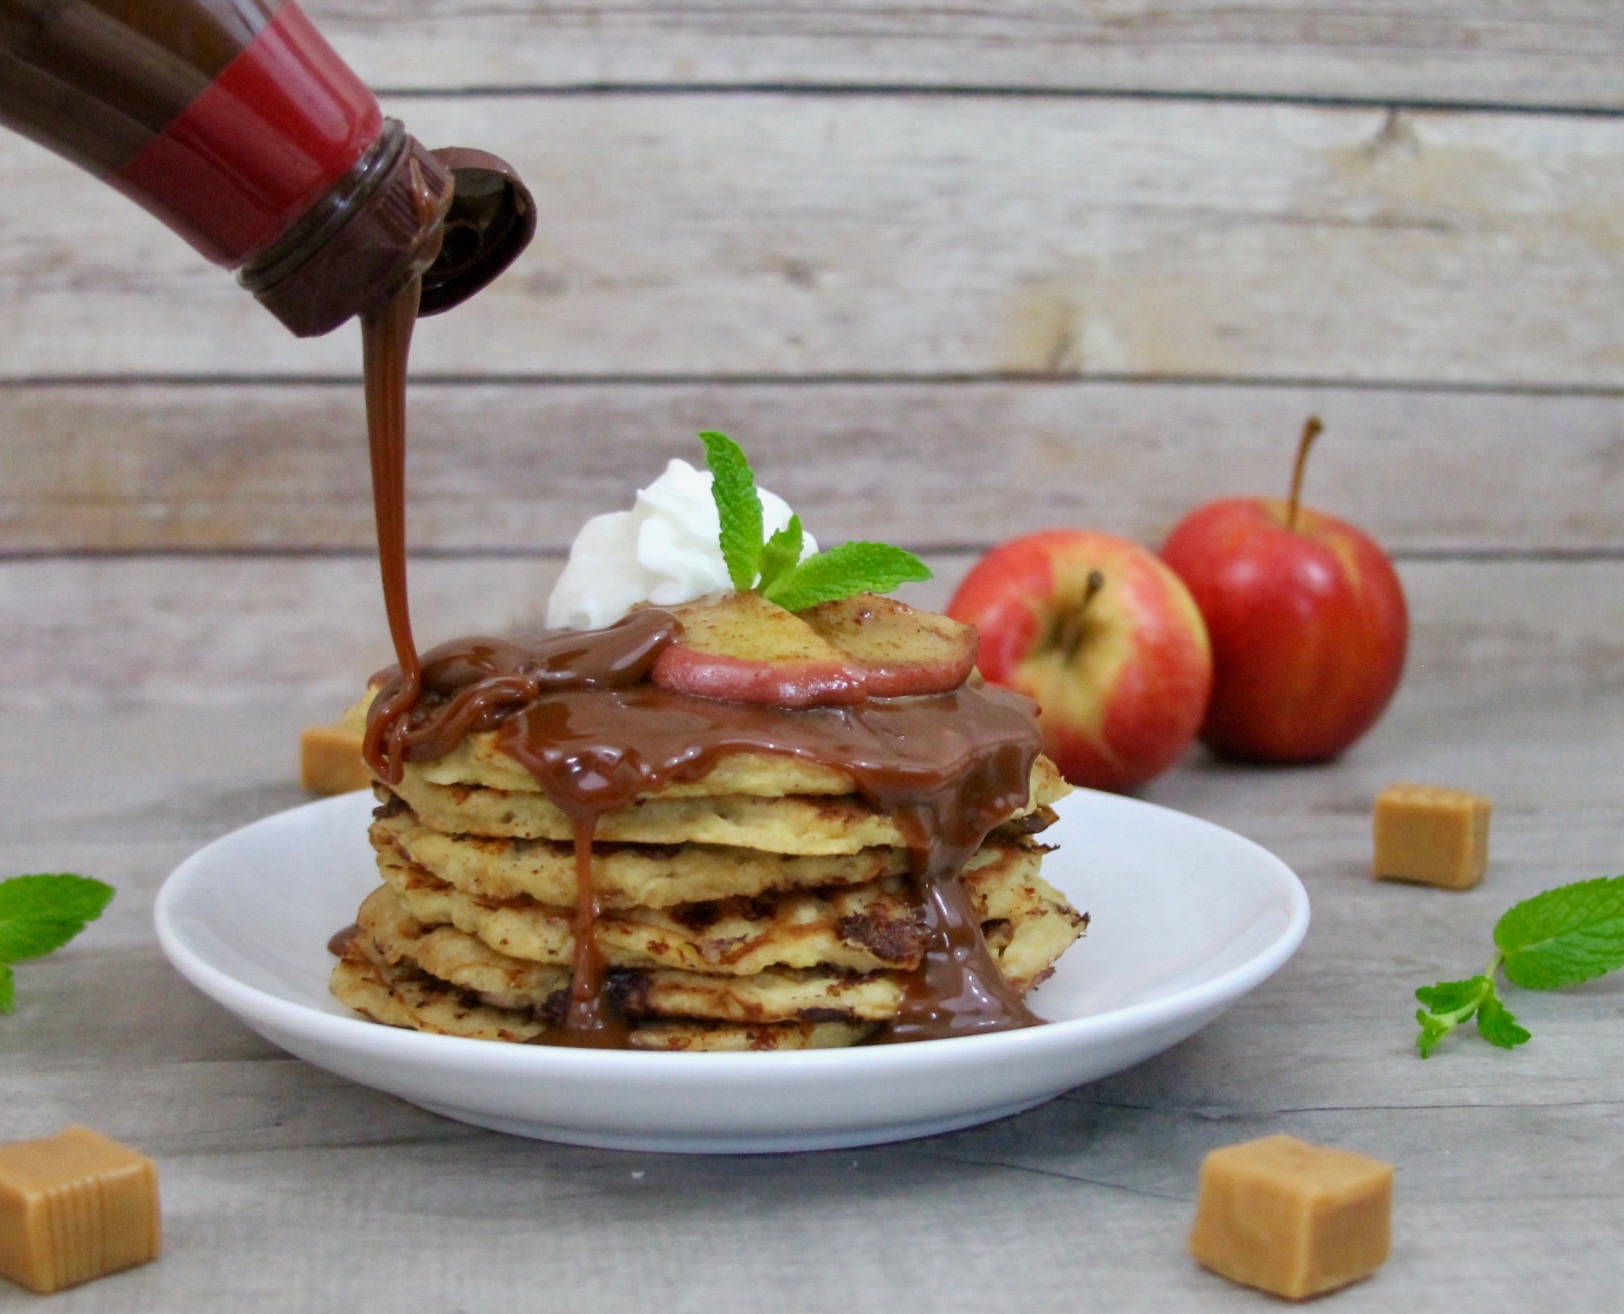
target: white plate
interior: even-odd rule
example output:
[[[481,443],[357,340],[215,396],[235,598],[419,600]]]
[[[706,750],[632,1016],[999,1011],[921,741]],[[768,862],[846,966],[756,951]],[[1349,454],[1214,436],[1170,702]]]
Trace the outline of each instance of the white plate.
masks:
[[[166,880],[154,915],[162,949],[182,975],[273,1043],[321,1067],[456,1119],[520,1135],[602,1147],[689,1152],[789,1151],[859,1145],[934,1134],[1015,1113],[1158,1053],[1195,1032],[1278,969],[1298,947],[1309,923],[1306,891],[1285,864],[1252,842],[1209,823],[1136,800],[1081,790],[1059,805],[1060,822],[1043,836],[1061,847],[1045,860],[1044,875],[1094,918],[1091,930],[1032,999],[1051,1026],[989,1036],[844,1050],[748,1054],[658,1054],[557,1049],[420,1034],[360,1019],[328,994],[329,936],[347,923],[378,880],[366,834],[371,797],[360,793],[294,808],[229,834],[189,858]]]

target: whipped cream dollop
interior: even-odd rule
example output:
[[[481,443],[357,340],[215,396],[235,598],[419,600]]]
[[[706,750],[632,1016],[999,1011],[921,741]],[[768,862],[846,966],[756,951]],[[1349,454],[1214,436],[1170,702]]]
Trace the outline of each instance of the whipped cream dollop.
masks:
[[[712,494],[713,475],[674,458],[660,477],[636,494],[633,510],[595,516],[583,525],[571,546],[568,561],[548,601],[547,626],[556,629],[598,629],[621,619],[639,602],[670,606],[733,587],[719,546],[720,522]],[[792,508],[766,489],[758,489],[766,538],[789,523]],[[818,551],[811,534],[804,535],[802,559]]]

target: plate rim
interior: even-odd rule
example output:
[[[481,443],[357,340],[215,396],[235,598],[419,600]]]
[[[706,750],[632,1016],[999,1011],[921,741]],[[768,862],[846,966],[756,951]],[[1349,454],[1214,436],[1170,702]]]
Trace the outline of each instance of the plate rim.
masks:
[[[211,963],[185,941],[176,907],[220,848],[239,842],[245,833],[304,813],[351,808],[369,797],[364,791],[309,802],[275,812],[221,835],[190,854],[164,880],[154,902],[153,919],[160,948],[175,969],[204,994],[252,1026],[299,1034],[316,1042],[368,1054],[422,1062],[457,1062],[474,1071],[499,1069],[514,1076],[590,1077],[601,1073],[623,1081],[651,1073],[686,1085],[706,1078],[771,1079],[795,1071],[806,1075],[883,1073],[899,1064],[927,1070],[1047,1053],[1171,1023],[1207,1011],[1216,1015],[1279,970],[1301,946],[1310,922],[1310,901],[1300,878],[1284,861],[1252,839],[1203,818],[1141,799],[1080,788],[1057,806],[1064,811],[1084,800],[1216,832],[1251,849],[1282,887],[1291,908],[1284,929],[1249,957],[1213,978],[1156,998],[1083,1017],[1047,1022],[1044,1026],[989,1035],[840,1049],[712,1054],[589,1050],[514,1044],[412,1031],[340,1014],[284,998],[247,983]]]

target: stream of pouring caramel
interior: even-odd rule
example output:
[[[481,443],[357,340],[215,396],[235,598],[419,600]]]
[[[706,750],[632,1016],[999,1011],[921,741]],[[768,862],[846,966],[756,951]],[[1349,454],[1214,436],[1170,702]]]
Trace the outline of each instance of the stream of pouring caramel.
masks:
[[[599,631],[547,631],[515,638],[468,637],[445,643],[418,657],[408,610],[404,502],[406,365],[419,296],[415,282],[363,323],[366,398],[380,564],[386,609],[397,659],[372,704],[362,752],[369,766],[385,783],[399,782],[406,763],[440,758],[469,734],[494,730],[499,749],[528,769],[542,792],[571,819],[577,875],[572,988],[563,1027],[548,1030],[542,1043],[584,1047],[625,1048],[630,1028],[611,1003],[595,929],[599,910],[591,865],[597,819],[645,794],[704,778],[722,759],[739,751],[783,755],[818,763],[851,777],[861,798],[895,819],[907,840],[912,875],[930,948],[909,983],[899,1015],[877,1039],[891,1041],[934,1039],[1012,1029],[1040,1023],[992,960],[960,876],[992,829],[1026,804],[1039,738],[1032,703],[1009,690],[967,685],[944,695],[870,700],[851,706],[793,710],[699,698],[655,687],[647,678],[656,657],[681,631],[673,614],[650,607]]]

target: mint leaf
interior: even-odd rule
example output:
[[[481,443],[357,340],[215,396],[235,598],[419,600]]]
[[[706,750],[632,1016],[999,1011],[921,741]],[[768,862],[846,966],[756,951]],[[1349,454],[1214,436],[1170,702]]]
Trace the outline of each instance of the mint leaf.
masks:
[[[1415,1016],[1422,1029],[1416,1043],[1422,1057],[1428,1057],[1441,1039],[1479,1010],[1485,1000],[1494,997],[1493,981],[1484,975],[1460,981],[1444,982],[1416,989],[1415,996],[1424,1006]]]
[[[743,591],[755,586],[763,554],[763,513],[752,470],[740,444],[718,431],[704,431],[698,434],[706,449],[708,466],[713,475],[712,495],[720,518],[720,547],[731,581],[736,589]]]
[[[9,1014],[15,1011],[14,979],[10,967],[0,963],[0,1014]]]
[[[1624,966],[1624,876],[1579,882],[1543,892],[1512,907],[1495,926],[1494,939],[1503,956],[1507,978],[1524,988],[1551,989],[1577,984]]]
[[[1416,1042],[1421,1058],[1428,1058],[1442,1038],[1452,1030],[1455,1024],[1442,1022],[1424,1010],[1417,1010],[1416,1019],[1422,1028]]]
[[[71,940],[90,921],[98,917],[114,895],[112,887],[93,879],[71,874],[24,875],[0,882],[0,963],[12,963],[46,954]]]
[[[1502,1048],[1510,1049],[1529,1040],[1532,1034],[1519,1025],[1494,992],[1491,984],[1491,993],[1478,1005],[1476,1017],[1479,1034],[1490,1043]]]
[[[1415,993],[1416,998],[1430,1011],[1436,1013],[1447,1013],[1464,1009],[1463,1020],[1482,998],[1486,990],[1492,988],[1489,980],[1481,975],[1463,981],[1441,982],[1429,987],[1418,988]]]
[[[773,534],[764,545],[760,560],[760,587],[765,593],[787,572],[791,570],[799,563],[804,545],[804,534],[799,515],[793,515],[787,525]]]
[[[833,601],[861,592],[885,593],[905,582],[916,582],[931,579],[931,571],[913,553],[885,544],[859,541],[846,543],[808,558],[763,591],[769,600],[791,611],[799,611],[823,602]]]

